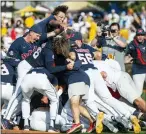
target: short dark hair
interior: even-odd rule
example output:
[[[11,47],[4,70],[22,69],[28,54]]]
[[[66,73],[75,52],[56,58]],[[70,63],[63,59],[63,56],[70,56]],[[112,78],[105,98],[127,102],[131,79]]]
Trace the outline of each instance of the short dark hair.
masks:
[[[68,10],[68,6],[64,5],[63,5],[56,7],[52,13],[54,15],[56,15],[60,12],[62,12],[66,14],[67,10]]]
[[[113,22],[110,26],[110,31],[112,26],[117,26],[118,28],[119,31],[120,29],[120,27],[119,23],[114,22],[114,24]]]

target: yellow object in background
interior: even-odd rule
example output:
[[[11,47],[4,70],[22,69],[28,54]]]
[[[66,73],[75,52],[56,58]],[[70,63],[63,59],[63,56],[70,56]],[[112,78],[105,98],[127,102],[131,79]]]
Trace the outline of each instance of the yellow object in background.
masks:
[[[6,27],[2,27],[1,30],[1,36],[5,36],[6,35],[8,30],[7,29]]]
[[[97,29],[97,24],[93,21],[92,20],[89,32],[89,42],[90,42],[96,37]]]
[[[29,16],[31,17],[27,17],[25,20],[25,25],[28,29],[29,28],[33,26],[35,21],[33,16]]]
[[[127,41],[129,37],[129,33],[128,29],[121,29],[120,32],[120,36],[126,39]]]

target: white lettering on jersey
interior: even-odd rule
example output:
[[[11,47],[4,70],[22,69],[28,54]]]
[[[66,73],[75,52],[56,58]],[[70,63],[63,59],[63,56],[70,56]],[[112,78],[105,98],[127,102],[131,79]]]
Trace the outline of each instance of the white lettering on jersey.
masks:
[[[36,50],[33,54],[33,58],[36,59],[39,55],[41,53],[42,49],[41,47],[38,47],[37,52]]]
[[[88,63],[92,64],[93,62],[92,55],[89,53],[84,53],[86,54],[80,53],[78,53],[78,57],[80,61],[81,59],[83,65],[84,64],[88,64]]]
[[[9,72],[5,64],[2,64],[1,67],[1,75],[9,75]]]

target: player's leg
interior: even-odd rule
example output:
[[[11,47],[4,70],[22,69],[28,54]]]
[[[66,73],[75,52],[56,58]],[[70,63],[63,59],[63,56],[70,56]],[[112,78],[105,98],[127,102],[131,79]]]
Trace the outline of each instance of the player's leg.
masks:
[[[79,131],[82,129],[82,126],[80,122],[80,110],[79,108],[81,96],[82,96],[82,99],[86,99],[89,89],[89,87],[87,88],[85,83],[83,82],[79,82],[75,83],[69,84],[68,89],[68,93],[70,101],[71,108],[74,121],[75,125],[74,123],[73,125],[67,132],[67,133],[71,133]]]
[[[138,91],[138,95],[141,96],[143,91],[143,87],[145,78],[145,74],[137,74],[133,75],[133,80]]]
[[[95,80],[95,91],[103,101],[112,107],[119,113],[123,114],[123,117],[122,118],[120,117],[121,122],[123,122],[123,125],[127,128],[131,128],[131,124],[129,124],[128,120],[130,120],[134,125],[135,123],[135,127],[136,129],[137,127],[138,131],[141,131],[140,127],[138,123],[138,120],[136,120],[136,117],[132,115],[131,114],[128,110],[124,108],[123,104],[118,100],[114,98],[113,98],[105,84],[105,83],[100,73],[98,72],[100,71],[95,70],[93,74],[93,76]],[[97,80],[98,77],[98,82]]]
[[[122,114],[128,119],[129,118],[131,114],[125,109],[123,107],[121,102],[114,98],[113,98],[106,85],[105,84],[105,83],[101,75],[98,70],[94,70],[93,73],[93,75],[92,75],[94,78],[95,92],[103,101],[104,102],[109,105],[113,108],[118,112]]]
[[[50,101],[50,127],[49,132],[52,132],[53,129],[53,133],[55,131],[54,126],[56,117],[58,113],[58,99],[59,101],[58,97],[57,92],[54,86],[51,84],[46,75],[42,74],[40,74],[38,75],[39,79],[39,80],[42,79],[40,80],[42,81],[38,81],[39,85],[37,86],[39,90],[37,91],[48,97]]]
[[[89,123],[89,128],[88,126],[87,132],[90,133],[94,131],[95,130],[95,126],[96,122],[95,121],[90,115],[86,108],[80,105],[79,108],[81,115],[87,119],[88,119]]]
[[[121,96],[127,100],[132,104],[136,104],[138,108],[144,112],[146,112],[146,101],[142,99],[140,95],[138,94],[138,90],[137,90],[135,85],[132,79],[128,73],[124,72],[122,72],[120,77],[117,83],[117,88]]]
[[[27,74],[24,78],[21,84],[23,97],[22,102],[22,116],[24,120],[24,130],[29,130],[29,125],[30,109],[30,105],[31,97],[34,91],[33,87],[34,87],[35,82],[37,78],[38,77],[33,77],[33,75],[31,74]]]
[[[23,78],[30,69],[32,68],[31,65],[24,60],[20,62],[17,68],[18,76],[18,78],[14,94],[12,96],[8,104],[8,106],[6,112],[4,116],[5,119],[10,120],[11,116],[12,115],[14,110],[22,100],[22,94],[20,85],[23,79]]]
[[[15,94],[17,94],[17,90],[19,90],[19,88],[24,77],[32,67],[26,60],[24,60],[19,63],[17,68],[18,78],[16,86]]]

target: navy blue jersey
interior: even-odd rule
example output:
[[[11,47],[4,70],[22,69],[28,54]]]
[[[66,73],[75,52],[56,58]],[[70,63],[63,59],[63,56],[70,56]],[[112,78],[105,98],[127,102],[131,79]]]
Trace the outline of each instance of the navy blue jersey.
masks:
[[[140,57],[145,61],[146,64],[146,39],[143,44],[139,43],[138,44],[137,46],[133,40],[127,47],[126,54],[126,55],[130,54],[133,58],[132,72],[133,76],[135,74],[141,74],[146,73],[146,65],[143,65],[138,57],[138,53],[137,49],[140,51],[141,55]]]
[[[1,82],[13,84],[11,85],[15,85],[16,83],[16,73],[15,69],[17,65],[18,65],[20,61],[13,59],[3,59],[1,63]]]
[[[81,44],[83,45],[79,48],[80,47],[74,48],[73,48],[70,50],[76,53],[76,57],[77,59],[82,61],[82,66],[80,67],[84,70],[86,70],[90,68],[96,69],[95,68],[93,64],[93,60],[94,56],[93,52],[98,51],[96,50],[90,46],[85,44]]]
[[[31,66],[35,68],[36,67],[46,67],[49,72],[51,73],[55,73],[66,70],[66,66],[65,65],[61,66],[54,66],[54,54],[52,50],[46,47],[43,48],[39,47],[36,52],[35,52],[30,56],[27,58],[26,59],[26,60]]]
[[[76,60],[74,65],[73,70],[67,70],[67,69],[57,74],[58,79],[60,83],[64,83],[68,85],[73,83],[82,82],[83,82],[90,86],[90,81],[88,75],[81,69],[81,65],[82,65],[80,60]],[[66,65],[69,63],[67,62],[65,57],[61,55],[56,55],[55,58],[55,65],[57,66],[61,66]]]
[[[49,73],[50,72],[46,69],[41,67],[42,68],[35,68],[29,71],[28,74],[31,74],[33,72],[44,74],[46,74],[48,79],[54,86],[58,85],[58,80],[57,79],[53,74]]]
[[[11,57],[22,60],[25,59],[29,56],[34,52],[36,51],[38,46],[42,46],[40,45],[45,42],[47,39],[47,34],[42,34],[39,41],[37,41],[34,43],[27,43],[24,39],[24,37],[20,37],[15,40],[11,45],[8,51],[8,56]],[[28,34],[27,32],[26,34]]]

